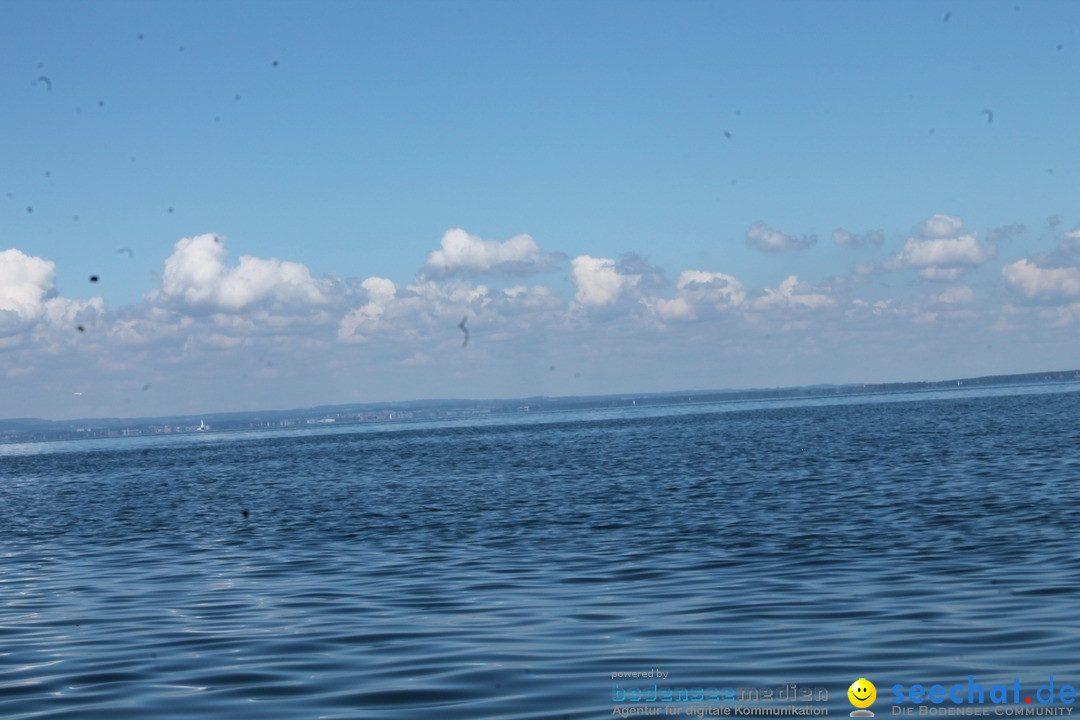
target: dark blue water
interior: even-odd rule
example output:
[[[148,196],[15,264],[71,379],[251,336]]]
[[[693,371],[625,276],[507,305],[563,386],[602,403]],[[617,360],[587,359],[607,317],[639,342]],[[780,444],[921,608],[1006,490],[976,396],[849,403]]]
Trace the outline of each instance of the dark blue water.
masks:
[[[371,428],[337,432],[214,436],[0,448],[0,718],[599,718],[612,716],[613,672],[662,669],[675,686],[826,686],[830,714],[847,716],[846,686],[860,676],[878,684],[878,716],[893,683],[982,681],[1080,683],[1080,392],[1047,392],[912,400],[717,406],[698,412],[552,415],[543,422]]]

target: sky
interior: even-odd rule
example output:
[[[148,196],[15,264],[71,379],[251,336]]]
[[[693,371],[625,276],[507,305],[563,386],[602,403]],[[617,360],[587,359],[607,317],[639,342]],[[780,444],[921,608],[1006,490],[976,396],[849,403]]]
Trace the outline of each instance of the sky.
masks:
[[[7,0],[0,13],[0,418],[141,417],[429,398],[500,398],[943,379],[1080,368],[1080,70],[1080,3],[1024,0],[951,2],[263,2],[72,2]]]

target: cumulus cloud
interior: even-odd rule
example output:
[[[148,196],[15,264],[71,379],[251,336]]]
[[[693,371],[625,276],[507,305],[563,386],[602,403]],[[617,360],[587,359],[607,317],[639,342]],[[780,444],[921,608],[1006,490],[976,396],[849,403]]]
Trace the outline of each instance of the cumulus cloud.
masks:
[[[988,255],[979,245],[974,234],[966,234],[951,238],[923,239],[909,238],[901,254],[902,259],[906,265],[913,267],[958,266],[977,266],[987,259]]]
[[[801,250],[816,244],[817,240],[816,236],[804,236],[800,238],[785,232],[772,229],[761,220],[751,225],[746,234],[746,244],[765,252],[777,252]]]
[[[767,311],[781,309],[794,309],[811,310],[829,306],[835,304],[835,300],[829,295],[814,287],[809,283],[798,280],[797,276],[789,276],[775,289],[768,288],[764,290],[762,295],[748,302],[749,308],[756,311]]]
[[[935,214],[922,222],[916,229],[917,234],[924,238],[948,238],[955,237],[964,231],[962,219],[958,217],[950,216],[942,214]]]
[[[915,236],[909,238],[892,265],[918,269],[924,279],[940,281],[954,281],[967,269],[977,267],[996,254],[996,247],[984,248],[979,244],[975,233],[965,231],[961,218],[936,214],[917,226]]]
[[[1044,308],[1039,314],[1040,319],[1044,322],[1053,327],[1062,327],[1070,325],[1080,320],[1080,302],[1074,302],[1074,303],[1062,305],[1050,308]]]
[[[527,234],[519,234],[503,242],[482,239],[459,228],[454,228],[446,231],[441,240],[441,249],[433,251],[428,254],[425,270],[428,275],[435,277],[460,273],[482,273],[525,274],[543,271],[552,266],[558,257],[554,254],[543,253],[533,238]]]
[[[247,255],[241,256],[236,266],[226,266],[225,239],[212,233],[180,239],[165,264],[161,290],[150,293],[150,300],[191,312],[215,312],[238,313],[254,308],[268,308],[276,310],[298,310],[327,303],[331,282],[314,278],[305,265],[273,258],[265,259]]]
[[[677,298],[653,298],[646,303],[662,320],[695,318],[699,309],[709,309],[717,311],[731,310],[740,307],[746,299],[746,292],[742,284],[735,278],[727,274],[697,270],[688,270],[681,273],[676,284]]]
[[[885,235],[883,231],[879,230],[869,230],[862,233],[856,234],[842,228],[838,228],[832,232],[832,238],[835,244],[843,247],[860,248],[869,245],[879,246],[883,244],[885,240]]]
[[[369,277],[362,282],[361,286],[367,293],[368,298],[370,302],[382,306],[384,306],[396,296],[397,289],[394,283],[389,279],[377,277]]]
[[[750,294],[736,277],[724,273],[689,270],[681,273],[676,285],[678,295],[674,298],[651,298],[646,304],[661,320],[692,319],[700,317],[703,311],[718,313],[736,312],[745,317],[751,317],[759,313],[801,312],[836,306],[836,288],[800,281],[797,276],[789,276],[775,288],[766,288]]]
[[[666,285],[665,274],[661,268],[651,265],[646,258],[634,252],[623,253],[616,265],[616,271],[621,275],[639,278],[634,284],[636,288],[643,290],[655,289]]]
[[[445,283],[423,280],[403,286],[396,286],[390,280],[383,278],[368,278],[360,284],[365,293],[367,302],[361,306],[348,312],[340,321],[338,327],[338,340],[349,343],[366,342],[371,335],[393,336],[396,340],[415,340],[435,328],[454,329],[450,336],[460,342],[460,331],[456,330],[463,313],[477,313],[496,301],[488,286],[457,282]]]
[[[1002,267],[1002,275],[1008,284],[1018,289],[1029,298],[1068,298],[1080,296],[1080,269],[1074,267],[1042,268],[1026,259],[1022,259]]]
[[[710,303],[718,309],[737,307],[743,304],[746,298],[746,292],[744,286],[734,277],[723,273],[694,270],[689,270],[681,273],[677,282],[677,288],[680,294],[695,304]]]
[[[548,288],[538,285],[528,287],[517,285],[501,291],[503,305],[508,308],[521,309],[553,309],[563,306],[562,301],[552,294]]]
[[[10,249],[0,252],[0,313],[10,313],[12,321],[27,323],[39,318],[43,311],[45,299],[54,292],[55,280],[55,264],[51,261],[27,255],[16,249]]]
[[[359,341],[364,338],[360,331],[373,331],[379,329],[382,323],[382,319],[389,305],[397,295],[397,289],[394,283],[389,279],[377,277],[370,277],[361,282],[361,288],[366,292],[367,302],[363,305],[348,312],[339,323],[338,338],[345,341]]]
[[[634,286],[639,282],[641,275],[620,273],[615,260],[607,258],[595,258],[585,255],[574,258],[571,262],[571,277],[577,289],[575,300],[585,306],[599,307],[613,303],[625,290]]]
[[[104,312],[104,302],[99,296],[88,300],[57,297],[55,286],[56,269],[52,261],[26,254],[17,249],[0,250],[0,334],[20,331],[40,322],[71,328],[80,323],[90,323]]]
[[[88,299],[75,299],[59,297],[54,297],[44,303],[44,316],[51,324],[68,328],[72,327],[79,323],[92,323],[99,319],[105,312],[104,301],[100,296]]]
[[[500,290],[463,281],[443,282],[422,280],[396,288],[388,279],[369,278],[362,283],[366,302],[345,314],[338,324],[337,340],[350,344],[367,342],[376,337],[391,343],[445,343],[446,348],[458,348],[462,339],[459,323],[464,314],[468,316],[468,328],[474,333],[470,348],[510,337],[517,331],[530,330],[538,325],[553,326],[565,319],[566,303],[545,287],[517,285]],[[482,336],[475,334],[483,326]]]
[[[647,304],[662,320],[689,319],[695,316],[694,306],[683,297],[678,297],[674,298],[656,298]]]
[[[948,288],[933,298],[933,302],[937,304],[948,305],[966,305],[971,303],[973,299],[973,292],[970,286],[962,285]]]

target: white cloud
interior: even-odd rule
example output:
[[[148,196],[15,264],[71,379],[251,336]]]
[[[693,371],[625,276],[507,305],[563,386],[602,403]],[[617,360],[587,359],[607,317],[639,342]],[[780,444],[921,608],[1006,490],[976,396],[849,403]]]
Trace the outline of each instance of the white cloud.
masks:
[[[597,307],[607,305],[615,301],[624,290],[637,284],[641,276],[618,273],[615,260],[606,258],[594,258],[587,255],[575,257],[572,261],[571,277],[577,289],[575,300],[583,305]]]
[[[52,324],[69,328],[81,323],[90,323],[94,321],[105,312],[104,301],[100,296],[88,299],[75,299],[56,297],[44,302],[44,316]]]
[[[870,230],[860,234],[856,234],[842,228],[838,228],[832,232],[832,237],[835,244],[845,247],[859,248],[868,245],[882,245],[885,240],[885,235],[883,231],[879,230]]]
[[[539,284],[528,288],[518,285],[503,290],[504,303],[507,308],[550,309],[562,307],[563,303],[560,299],[553,295],[549,289]]]
[[[389,279],[377,277],[370,277],[361,282],[361,287],[367,291],[369,302],[384,306],[392,300],[396,295],[397,290],[395,284]]]
[[[916,229],[916,233],[921,237],[930,239],[937,238],[948,238],[955,237],[963,232],[963,223],[961,218],[942,214],[935,214],[922,222]]]
[[[734,277],[726,274],[696,270],[688,270],[681,273],[677,282],[677,288],[680,294],[694,304],[709,303],[715,305],[717,309],[740,306],[745,301],[746,291],[742,284]]]
[[[919,275],[925,279],[938,282],[949,282],[957,280],[962,274],[965,269],[957,267],[948,268],[934,267],[928,267],[920,270]]]
[[[967,232],[960,218],[940,214],[936,214],[922,223],[916,230],[917,236],[909,237],[901,252],[887,265],[893,269],[901,267],[917,268],[923,278],[936,281],[954,281],[967,269],[979,266],[996,255],[996,247],[984,248],[979,244],[975,233]]]
[[[864,278],[879,272],[883,269],[882,267],[873,263],[869,263],[865,264],[857,264],[853,267],[852,272],[855,277]]]
[[[228,267],[225,262],[227,253],[224,239],[214,234],[205,234],[199,236],[184,238],[177,242],[172,253],[165,263],[161,290],[149,293],[150,299],[190,312],[217,312],[238,313],[257,307],[270,308],[281,311],[303,309],[327,303],[331,282],[314,278],[304,264],[275,259],[265,259],[247,255],[241,256],[236,267]]]
[[[366,342],[372,335],[388,338],[413,341],[433,333],[442,336],[449,335],[460,342],[460,331],[456,328],[463,314],[476,314],[495,303],[497,298],[506,302],[517,302],[518,298],[492,293],[486,285],[472,285],[466,282],[439,282],[423,280],[401,287],[384,278],[369,278],[360,284],[366,294],[367,303],[348,312],[339,322],[337,336],[339,340],[348,343]],[[522,292],[522,298],[532,297],[532,291]]]
[[[453,274],[459,272],[493,272],[522,274],[546,270],[554,261],[555,255],[542,253],[534,239],[529,234],[519,234],[504,242],[482,239],[459,228],[454,228],[446,231],[441,240],[441,249],[429,252],[425,268],[428,274],[435,276]]]
[[[933,298],[934,303],[947,305],[966,305],[971,303],[974,296],[971,287],[964,285],[948,288],[938,295]]]
[[[100,297],[85,299],[72,299],[57,296],[55,286],[55,265],[52,261],[26,254],[17,249],[0,250],[0,333],[19,332],[39,322],[69,331],[77,325],[93,323],[104,311],[104,300]]]
[[[694,317],[694,308],[683,296],[671,299],[663,298],[657,298],[652,301],[651,305],[659,317],[664,320],[683,319],[689,319]]]
[[[646,305],[662,320],[681,320],[698,318],[703,310],[721,313],[735,311],[752,313],[812,310],[836,305],[836,301],[828,289],[801,281],[795,276],[788,277],[775,289],[770,288],[759,291],[755,297],[750,297],[742,283],[732,276],[723,273],[688,270],[681,273],[677,282],[677,297],[671,299],[653,298],[647,300]]]
[[[42,315],[45,299],[55,291],[55,264],[51,261],[27,255],[16,249],[10,249],[0,252],[0,313],[6,312],[13,314],[12,320],[27,323],[34,321]]]
[[[804,249],[813,245],[817,242],[817,238],[813,236],[798,238],[788,233],[771,228],[762,221],[758,221],[751,225],[746,234],[746,243],[751,246],[766,252],[778,252]]]
[[[818,291],[807,282],[800,282],[796,276],[789,276],[775,289],[765,289],[764,294],[750,301],[749,308],[756,311],[763,311],[781,309],[817,309],[835,304],[835,300],[827,294]]]
[[[836,348],[823,354],[822,372],[832,381],[842,372],[860,372],[862,358],[872,354],[904,371],[903,358],[949,359],[950,348],[978,344],[994,319],[995,295],[956,278],[994,254],[955,218],[935,216],[911,232],[911,238],[846,279],[779,275],[783,282],[768,289],[743,284],[731,274],[693,269],[667,275],[638,255],[568,258],[569,276],[551,289],[505,275],[495,279],[434,273],[411,282],[366,274],[344,281],[314,277],[305,265],[272,259],[229,256],[221,239],[211,235],[181,239],[168,257],[160,284],[141,304],[106,314],[100,298],[81,300],[57,297],[54,263],[15,251],[0,252],[0,373],[36,390],[23,404],[34,408],[58,378],[109,389],[117,411],[161,395],[160,410],[173,412],[175,404],[241,406],[270,397],[277,403],[313,404],[354,391],[400,397],[447,393],[508,394],[596,392],[589,375],[633,383],[694,376],[704,383],[722,382],[709,373],[719,364],[767,374],[784,370],[784,363],[770,365],[775,354],[794,367],[815,348]],[[1037,339],[1037,329],[1080,323],[1080,267],[1061,246],[1054,254],[1007,265],[998,292],[1014,286],[1014,302],[1021,297],[1054,299],[1023,302],[1006,332]],[[545,262],[534,241],[491,243],[464,234],[465,243],[444,242],[438,258],[454,260],[454,271],[506,273]],[[931,288],[889,278],[885,272],[900,269],[950,283]],[[787,250],[806,242],[762,226],[757,239]],[[874,230],[855,234],[839,228],[833,239],[843,246],[874,245]],[[1041,336],[1040,346],[1077,342],[1061,330]],[[469,345],[462,349],[461,317],[468,316]],[[922,355],[906,355],[908,340],[923,344]],[[713,355],[739,360],[728,363],[703,363]],[[1080,231],[1054,238],[1080,241]],[[74,412],[56,404],[54,414]]]
[[[969,233],[950,238],[923,239],[909,238],[901,253],[901,258],[907,267],[953,266],[978,266],[990,256],[980,247],[974,234]]]
[[[397,295],[397,288],[390,279],[375,277],[369,277],[362,282],[361,286],[366,292],[368,302],[358,308],[352,310],[345,315],[339,323],[338,334],[339,339],[349,342],[363,341],[364,337],[357,331],[374,331],[381,327],[381,319],[386,312],[387,308]]]
[[[1080,269],[1075,267],[1041,268],[1025,258],[1002,267],[1002,275],[1008,284],[1019,289],[1028,297],[1073,297],[1080,296]]]
[[[1080,319],[1080,303],[1072,303],[1070,304],[1044,309],[1040,314],[1040,318],[1052,327],[1062,327],[1070,325]]]

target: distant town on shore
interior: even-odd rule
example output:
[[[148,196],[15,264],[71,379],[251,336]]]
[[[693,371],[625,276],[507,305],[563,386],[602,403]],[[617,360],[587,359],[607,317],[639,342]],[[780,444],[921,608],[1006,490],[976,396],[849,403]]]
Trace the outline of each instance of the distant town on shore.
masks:
[[[727,401],[741,401],[948,390],[962,388],[1054,383],[1080,382],[1080,369],[933,381],[808,386],[735,390],[717,390],[589,396],[539,397],[496,400],[445,399],[322,406],[303,409],[214,413],[153,418],[103,418],[55,421],[30,418],[0,420],[0,444],[84,439],[316,426],[336,424],[380,423],[461,418],[475,416],[658,405],[694,404]]]

